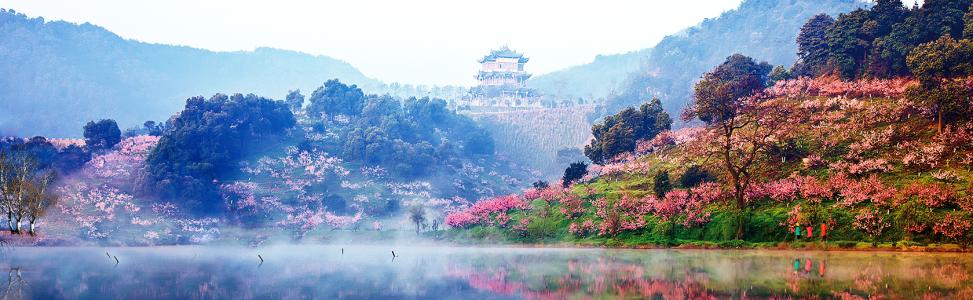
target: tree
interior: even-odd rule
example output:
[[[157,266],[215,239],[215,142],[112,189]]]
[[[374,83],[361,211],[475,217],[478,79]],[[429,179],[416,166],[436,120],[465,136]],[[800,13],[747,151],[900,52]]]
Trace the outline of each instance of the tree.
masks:
[[[165,123],[159,123],[150,120],[143,123],[143,127],[147,134],[153,136],[161,136],[165,129]]]
[[[776,82],[786,80],[790,78],[791,76],[790,72],[783,66],[778,65],[773,69],[769,75],[769,81],[768,85],[771,86],[775,84]]]
[[[549,187],[549,183],[546,181],[542,180],[538,180],[533,183],[532,182],[532,187],[536,189],[544,189],[548,187]]]
[[[31,157],[23,155],[19,157],[13,157],[10,161],[8,178],[6,182],[5,194],[3,206],[7,213],[7,217],[8,227],[12,233],[20,234],[22,221],[27,212],[24,204],[29,196],[29,190],[31,187],[31,176],[36,167],[36,161]]]
[[[891,32],[894,25],[902,22],[909,16],[909,12],[903,4],[901,0],[877,0],[875,5],[870,10],[870,19],[874,21],[874,26],[873,33],[875,37],[888,35]]]
[[[742,215],[748,207],[745,194],[754,177],[755,165],[759,163],[776,135],[780,133],[785,122],[782,117],[782,106],[763,102],[754,96],[765,88],[766,78],[770,68],[766,63],[756,63],[750,58],[736,53],[706,75],[695,85],[695,99],[684,115],[684,119],[698,118],[706,123],[709,137],[700,139],[709,142],[702,155],[719,160],[733,193],[733,199]],[[737,238],[742,238],[745,227],[745,220],[741,215],[736,234]]]
[[[670,117],[663,109],[660,99],[654,98],[649,102],[643,104],[637,109],[630,107],[625,109],[614,115],[607,116],[591,128],[594,138],[590,144],[585,146],[584,154],[596,164],[603,164],[620,154],[634,150],[638,140],[650,140],[663,131],[670,129],[672,121]]]
[[[420,233],[422,224],[424,224],[426,220],[425,211],[422,205],[415,205],[410,208],[409,213],[409,219],[416,225],[416,231],[417,237]]]
[[[963,39],[973,39],[973,6],[972,4],[965,15],[964,13],[964,22]]]
[[[15,169],[12,159],[5,149],[0,149],[0,207],[6,212],[8,229],[13,232],[12,220],[13,212],[12,203],[14,199],[14,193],[17,186],[13,183],[17,178],[14,173]]]
[[[37,219],[44,215],[47,209],[56,203],[59,198],[48,189],[54,180],[54,171],[49,169],[42,173],[38,172],[36,161],[29,153],[22,152],[17,155],[9,155],[4,151],[0,151],[0,205],[6,211],[8,228],[13,233],[21,233],[25,217],[29,223],[29,233],[34,236]]]
[[[354,116],[360,114],[365,105],[365,95],[362,90],[355,85],[347,86],[336,79],[332,79],[325,82],[325,84],[314,91],[310,97],[310,104],[306,109],[310,116],[320,117],[322,114],[337,115],[349,115]]]
[[[684,188],[691,188],[696,186],[702,183],[711,182],[715,182],[716,178],[704,169],[697,165],[692,165],[694,166],[690,166],[680,178],[680,185]]]
[[[846,79],[854,79],[862,75],[864,66],[874,37],[872,30],[875,26],[868,11],[859,9],[847,14],[841,14],[832,26],[827,29],[826,38],[828,43],[829,63],[833,64],[841,76]]]
[[[187,207],[209,212],[221,207],[221,201],[217,191],[218,181],[238,172],[238,161],[248,153],[276,145],[275,141],[284,136],[297,122],[285,102],[271,100],[251,94],[247,95],[236,94],[232,96],[217,94],[207,100],[202,97],[194,97],[187,100],[184,110],[171,121],[171,126],[162,137],[146,159],[149,178],[145,183],[146,190],[160,193],[164,196],[187,202]]]
[[[53,193],[48,189],[54,180],[54,173],[50,171],[40,176],[30,183],[27,189],[27,196],[23,204],[25,207],[25,213],[29,225],[28,233],[31,235],[36,235],[36,221],[41,217],[45,215],[48,209],[56,204],[59,200],[59,196]]]
[[[866,71],[867,75],[883,78],[888,77],[908,75],[908,71],[904,64],[905,56],[910,48],[915,45],[903,29],[903,23],[910,17],[910,13],[899,0],[878,0],[869,12],[871,21],[867,23],[871,35],[875,38],[869,51]]]
[[[771,67],[766,63],[755,63],[753,59],[740,54],[735,54],[728,57],[726,61],[707,74],[695,86],[694,101],[684,115],[686,119],[698,118],[709,125],[716,125],[731,126],[727,129],[734,129],[734,122],[748,107],[748,98],[766,87],[767,77]]]
[[[673,189],[672,184],[671,184],[668,171],[663,170],[657,173],[654,178],[653,189],[654,192],[657,197],[664,197],[667,193]]]
[[[92,150],[109,149],[119,142],[121,141],[121,132],[116,122],[111,119],[103,119],[96,122],[92,121],[88,122],[84,127],[84,136],[86,145]]]
[[[587,173],[587,169],[588,165],[583,162],[575,162],[565,169],[564,175],[562,177],[562,186],[567,187],[572,183],[584,177]]]
[[[973,3],[973,0],[928,0],[923,3],[921,11],[919,12],[921,21],[919,29],[922,33],[920,43],[931,41],[936,39],[945,33],[954,38],[962,38],[965,29],[964,18]]]
[[[962,84],[954,81],[955,77],[973,74],[973,43],[969,40],[955,40],[948,35],[944,35],[935,41],[920,45],[911,52],[907,59],[909,67],[921,83],[916,87],[910,88],[909,93],[912,99],[931,107],[935,111],[938,132],[942,132],[944,120],[963,108],[965,101],[970,95],[969,89]]]
[[[829,49],[826,37],[827,30],[832,27],[835,21],[832,17],[826,14],[820,14],[813,17],[804,24],[801,29],[797,39],[798,49],[798,60],[792,69],[793,76],[817,76],[823,74],[828,62]]]
[[[290,90],[286,96],[285,101],[292,112],[296,113],[302,110],[305,100],[305,96],[301,94],[300,88],[296,90]]]

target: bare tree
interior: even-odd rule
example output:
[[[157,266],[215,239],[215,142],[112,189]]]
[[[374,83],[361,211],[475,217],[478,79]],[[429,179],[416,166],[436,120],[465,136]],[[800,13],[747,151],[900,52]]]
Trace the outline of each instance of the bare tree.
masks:
[[[10,176],[6,183],[4,202],[1,206],[6,210],[7,214],[8,227],[12,233],[20,233],[22,221],[27,212],[25,204],[27,200],[31,184],[31,176],[35,169],[36,165],[35,161],[29,157],[24,156],[9,160],[11,169]]]
[[[421,205],[417,205],[410,208],[409,215],[410,220],[416,225],[416,229],[417,237],[420,233],[422,224],[424,224],[426,220],[425,211]]]
[[[28,189],[29,193],[24,204],[25,208],[26,216],[29,226],[29,235],[35,235],[36,222],[38,218],[46,214],[47,210],[59,201],[59,196],[49,191],[49,187],[54,180],[54,172],[49,171],[39,177],[34,181],[32,181]]]
[[[9,204],[12,200],[12,185],[13,177],[12,175],[13,167],[6,152],[0,150],[0,208],[7,212],[7,221],[8,229],[12,230],[12,211]]]

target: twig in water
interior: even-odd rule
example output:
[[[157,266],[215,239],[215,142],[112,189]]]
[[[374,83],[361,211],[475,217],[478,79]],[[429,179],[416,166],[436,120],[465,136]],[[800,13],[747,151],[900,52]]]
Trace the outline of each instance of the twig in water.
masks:
[[[393,258],[397,257],[397,256],[394,251],[394,250],[391,251]]]
[[[113,256],[115,261],[116,261],[116,266],[119,262],[119,261],[117,257],[118,256]]]
[[[105,251],[107,252],[105,253],[108,258],[111,258],[111,254],[110,256],[109,252]]]
[[[260,260],[260,264],[261,266],[263,262],[264,264],[264,260],[261,255],[257,254],[259,255],[257,255]]]
[[[343,256],[344,252],[344,250],[342,247],[341,249],[341,253]]]

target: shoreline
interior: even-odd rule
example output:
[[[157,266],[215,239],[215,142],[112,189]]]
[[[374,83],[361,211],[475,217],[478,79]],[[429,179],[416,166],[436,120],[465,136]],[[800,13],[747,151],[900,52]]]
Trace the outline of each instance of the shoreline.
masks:
[[[806,244],[798,246],[791,245],[787,242],[780,242],[775,245],[762,244],[747,246],[738,246],[734,247],[720,246],[714,243],[705,245],[693,244],[686,244],[675,246],[664,246],[652,244],[632,245],[619,245],[615,246],[565,243],[555,243],[551,244],[541,243],[458,243],[454,242],[447,244],[452,246],[485,247],[532,248],[543,248],[594,249],[617,250],[757,250],[780,251],[814,251],[837,252],[875,252],[898,253],[973,253],[973,248],[966,247],[956,244],[940,244],[921,246],[897,246],[887,243],[881,243],[876,246],[870,246],[871,243],[859,243],[851,247],[842,247],[831,244]],[[869,244],[869,246],[863,246],[862,244]]]
[[[846,252],[906,253],[973,253],[973,248],[965,248],[955,244],[945,244],[938,246],[882,247],[882,244],[878,247],[841,247],[830,245],[818,245],[799,247],[795,247],[788,245],[727,247],[692,245],[684,245],[669,247],[654,245],[605,246],[578,244],[556,244],[534,243],[529,244],[515,243],[485,243],[481,244],[469,243],[433,243],[414,243],[406,247],[424,246],[422,247],[488,248],[541,249],[575,249],[598,250],[692,250],[715,251],[749,250],[781,252],[791,251]],[[6,244],[2,248],[63,248],[80,247],[135,248],[199,246],[200,247],[234,247],[253,248],[242,243],[182,244],[136,245],[103,245],[78,243],[80,244],[61,244],[35,245],[21,244]],[[280,246],[331,246],[350,245],[370,246],[387,245],[380,242],[370,243],[317,243],[269,244],[255,248],[262,248]]]
[[[409,244],[416,246],[467,247],[539,248],[585,249],[674,250],[758,250],[781,251],[833,251],[878,252],[931,253],[973,253],[973,247],[956,244],[934,244],[919,245],[904,241],[877,243],[854,241],[819,241],[797,242],[793,241],[777,242],[750,242],[737,240],[716,242],[710,241],[684,240],[677,241],[678,245],[642,244],[626,244],[601,241],[581,243],[562,242],[546,243],[488,242],[469,241],[456,241],[441,237],[426,236],[409,240]],[[104,243],[44,235],[31,236],[27,235],[14,235],[0,232],[1,247],[109,247],[132,248],[176,246],[229,246],[254,247],[241,240],[217,240],[203,244],[124,244],[120,242],[110,242]],[[402,241],[379,239],[322,239],[314,241],[298,242],[273,241],[257,247],[284,245],[307,246],[352,244],[363,245],[380,245]]]

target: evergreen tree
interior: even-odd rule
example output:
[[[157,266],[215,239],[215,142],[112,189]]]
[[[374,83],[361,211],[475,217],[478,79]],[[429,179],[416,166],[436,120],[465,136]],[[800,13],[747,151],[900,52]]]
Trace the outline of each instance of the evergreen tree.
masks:
[[[671,184],[668,171],[663,171],[659,172],[654,176],[653,191],[657,197],[664,197],[667,193],[673,189],[672,184]]]
[[[663,109],[660,99],[654,98],[650,102],[642,104],[638,109],[629,107],[614,115],[609,116],[592,126],[592,132],[594,139],[590,144],[585,146],[584,153],[591,161],[597,164],[603,164],[620,154],[634,150],[638,141],[652,139],[660,132],[670,129],[672,121],[668,114]]]
[[[299,89],[289,91],[285,99],[285,101],[288,105],[292,112],[298,112],[303,109],[303,105],[305,101],[305,97],[301,93]]]
[[[805,76],[815,76],[823,74],[826,66],[827,66],[829,49],[826,37],[827,30],[832,27],[835,21],[832,17],[826,14],[820,14],[811,18],[808,22],[803,25],[797,38],[798,50],[798,60],[792,69],[792,73],[794,77]]]
[[[914,49],[908,58],[909,67],[921,83],[916,87],[910,88],[909,93],[910,97],[927,105],[935,111],[938,131],[942,132],[945,119],[959,114],[960,110],[965,109],[964,104],[970,96],[970,90],[965,84],[954,81],[953,78],[973,74],[973,43],[969,40],[955,40],[945,33],[941,38],[929,43],[922,44]]]
[[[964,24],[963,39],[969,39],[973,40],[973,5],[971,5],[967,12],[964,16]]]
[[[867,59],[867,55],[874,39],[874,22],[870,18],[870,13],[865,10],[859,9],[847,14],[842,14],[826,32],[826,38],[828,43],[829,63],[833,65],[838,73],[843,79],[855,79],[863,75],[863,67]]]
[[[103,119],[96,122],[92,121],[88,122],[84,127],[84,136],[86,145],[90,150],[109,149],[121,141],[121,132],[116,122],[111,119]]]
[[[588,165],[583,162],[575,162],[565,169],[564,175],[562,177],[562,186],[566,187],[570,186],[573,182],[583,178],[587,173],[587,169]]]

